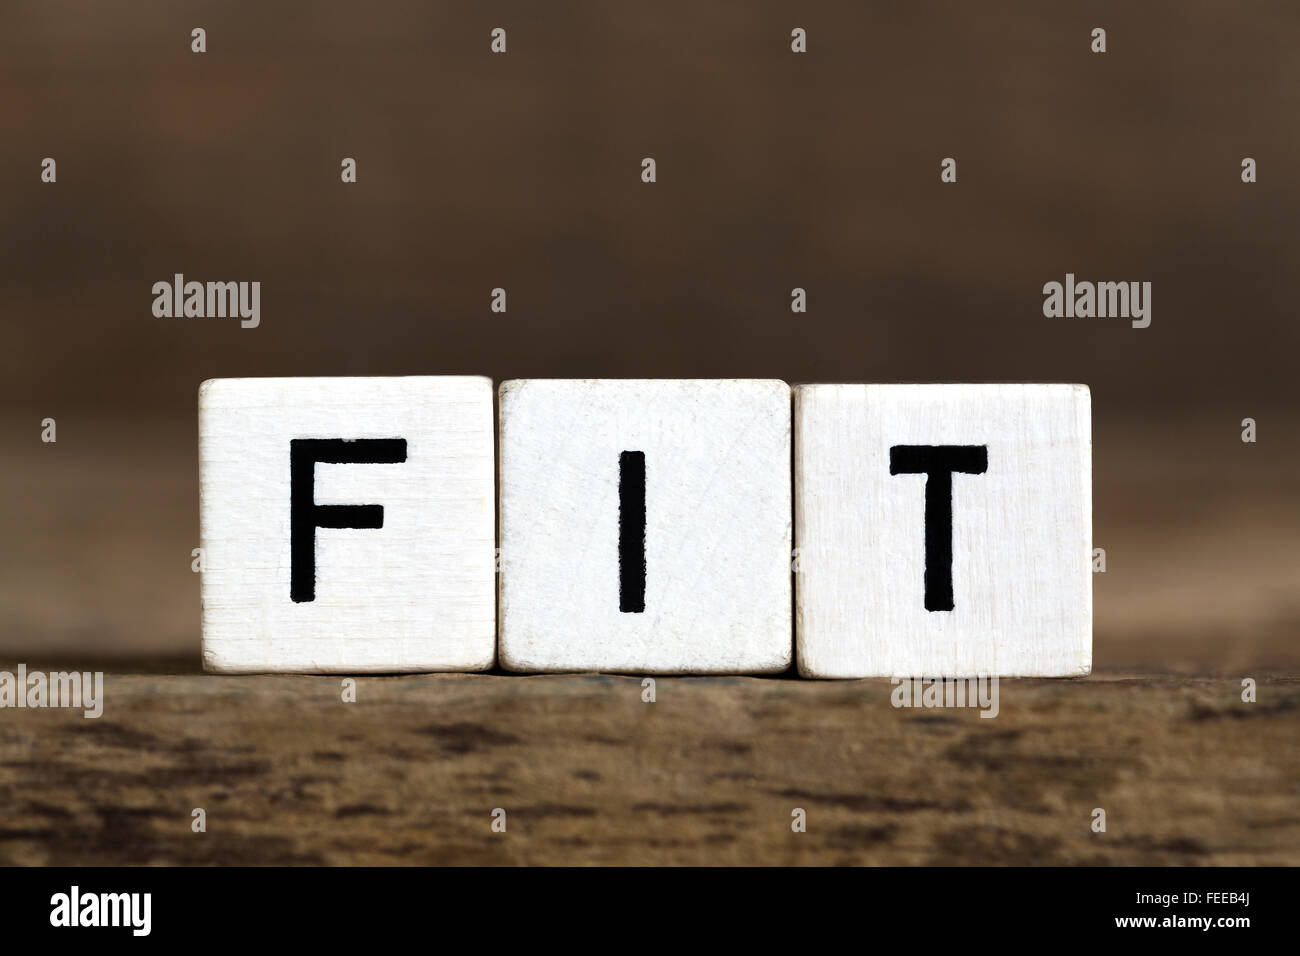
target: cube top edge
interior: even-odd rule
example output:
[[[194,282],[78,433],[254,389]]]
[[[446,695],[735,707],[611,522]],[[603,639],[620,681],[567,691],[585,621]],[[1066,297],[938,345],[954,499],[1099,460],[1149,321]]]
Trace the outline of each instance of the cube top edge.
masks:
[[[656,386],[689,386],[704,387],[741,385],[746,386],[766,387],[776,390],[788,390],[791,386],[784,380],[772,378],[554,378],[536,377],[503,380],[498,386],[498,393],[503,394],[528,386],[535,386],[565,388],[580,386],[591,386],[605,388],[640,388]]]
[[[237,391],[260,388],[314,388],[331,384],[353,384],[395,382],[410,383],[424,382],[446,385],[480,386],[491,392],[493,381],[489,376],[460,375],[412,375],[408,376],[280,376],[213,378],[202,381],[197,389],[200,406],[212,394],[233,390]]]
[[[1067,389],[1090,394],[1090,386],[1080,383],[1058,382],[890,382],[883,383],[871,382],[839,382],[833,383],[811,382],[801,382],[790,385],[795,392],[818,389],[872,389],[887,388],[891,389],[950,388],[1004,388]]]
[[[819,394],[828,399],[835,395],[859,401],[870,394],[882,392],[921,394],[940,390],[950,398],[958,398],[963,392],[976,399],[980,393],[1002,392],[1006,394],[1014,390],[1046,397],[1053,396],[1058,400],[1065,399],[1071,401],[1081,414],[1091,415],[1091,391],[1089,385],[1078,383],[935,383],[797,383],[790,386],[795,406],[799,408]]]

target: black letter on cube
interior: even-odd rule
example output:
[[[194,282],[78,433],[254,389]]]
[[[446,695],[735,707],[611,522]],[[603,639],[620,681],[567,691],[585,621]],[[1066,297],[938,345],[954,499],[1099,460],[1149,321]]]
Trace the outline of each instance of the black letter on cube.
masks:
[[[383,527],[384,510],[382,505],[317,505],[314,500],[314,470],[316,462],[349,464],[372,463],[403,463],[407,456],[405,439],[292,439],[290,443],[291,471],[291,600],[296,603],[315,601],[316,575],[315,545],[317,528],[379,529]]]
[[[925,512],[925,540],[924,603],[927,611],[951,611],[954,606],[952,575],[952,473],[983,474],[987,469],[987,446],[921,446],[897,445],[890,448],[890,475],[926,473]]]
[[[640,451],[624,451],[620,454],[619,487],[619,590],[620,612],[641,613],[645,611],[646,565],[645,544],[646,512],[646,485],[645,454]]]

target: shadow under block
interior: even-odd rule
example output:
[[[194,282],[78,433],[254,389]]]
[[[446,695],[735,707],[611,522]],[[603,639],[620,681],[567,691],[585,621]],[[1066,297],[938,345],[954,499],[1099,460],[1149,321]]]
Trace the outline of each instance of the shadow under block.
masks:
[[[495,658],[493,383],[480,377],[218,379],[204,382],[199,391],[199,425],[203,662],[210,671],[347,672],[468,671],[491,668]]]
[[[804,385],[795,387],[796,644],[800,674],[811,677],[842,678],[880,677],[1081,676],[1090,673],[1092,632],[1090,395],[1086,385],[917,385]]]
[[[499,484],[501,663],[507,670],[539,672],[594,670],[645,673],[771,673],[788,669],[792,658],[790,395],[787,384],[774,380],[517,380],[500,386]]]

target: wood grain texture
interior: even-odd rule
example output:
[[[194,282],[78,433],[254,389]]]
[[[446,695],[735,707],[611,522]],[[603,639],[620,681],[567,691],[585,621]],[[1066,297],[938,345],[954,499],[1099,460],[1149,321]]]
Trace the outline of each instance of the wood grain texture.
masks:
[[[804,385],[795,387],[795,445],[797,653],[801,674],[818,677],[919,676],[1080,676],[1090,671],[1092,622],[1090,401],[1087,387],[1074,385],[942,385]],[[939,533],[951,546],[952,602],[939,611],[926,606],[933,576],[927,567],[927,485],[935,476],[891,472],[891,452],[922,446],[970,446],[986,450],[987,465],[981,472],[951,476],[951,529]]]
[[[205,558],[202,585],[203,661],[209,670],[323,672],[483,670],[495,660],[494,504],[492,384],[486,377],[395,377],[381,378],[218,379],[205,382],[200,391],[199,449],[201,542]],[[314,502],[319,505],[380,505],[383,528],[320,528],[315,531],[315,596],[309,601],[292,600],[290,441],[302,439],[403,439],[405,460],[396,463],[318,463],[314,469]]]
[[[656,703],[642,703],[639,679],[586,676],[421,675],[360,678],[356,704],[341,704],[337,677],[130,674],[109,670],[104,717],[87,721],[77,711],[7,710],[0,722],[0,864],[1066,864],[1299,865],[1300,681],[1261,679],[1258,704],[1242,704],[1239,679],[1124,678],[1002,681],[999,717],[983,720],[972,710],[894,709],[888,680],[833,682],[744,678],[658,678]],[[1108,832],[1094,835],[1089,828],[1093,807],[1107,810]],[[491,833],[491,810],[507,810],[507,833]],[[794,807],[807,810],[808,832],[790,832]],[[207,833],[190,832],[194,807],[207,810]]]
[[[603,670],[654,673],[765,673],[786,670],[792,658],[790,401],[788,385],[776,380],[522,380],[503,383],[500,389],[500,658],[504,668],[521,671]],[[644,612],[620,610],[620,458],[628,450],[644,454]]]

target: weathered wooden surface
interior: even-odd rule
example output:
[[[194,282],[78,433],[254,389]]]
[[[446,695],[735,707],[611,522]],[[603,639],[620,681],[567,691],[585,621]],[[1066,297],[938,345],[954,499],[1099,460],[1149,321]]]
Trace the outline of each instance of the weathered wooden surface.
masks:
[[[360,678],[356,704],[341,702],[339,678],[288,676],[224,677],[193,674],[123,674],[108,672],[101,720],[57,710],[0,710],[0,862],[63,864],[506,864],[665,863],[704,864],[1300,864],[1300,680],[1260,680],[1258,703],[1243,704],[1238,679],[1112,679],[1003,681],[1000,716],[983,720],[975,710],[894,709],[888,681],[830,682],[751,678],[658,678],[656,703],[643,703],[637,678],[434,675]],[[1108,832],[1094,835],[1089,826],[1094,806],[1108,811]],[[807,810],[807,833],[790,832],[793,807]],[[194,807],[207,809],[207,833],[189,829]],[[491,811],[507,810],[507,833],[491,833]]]

